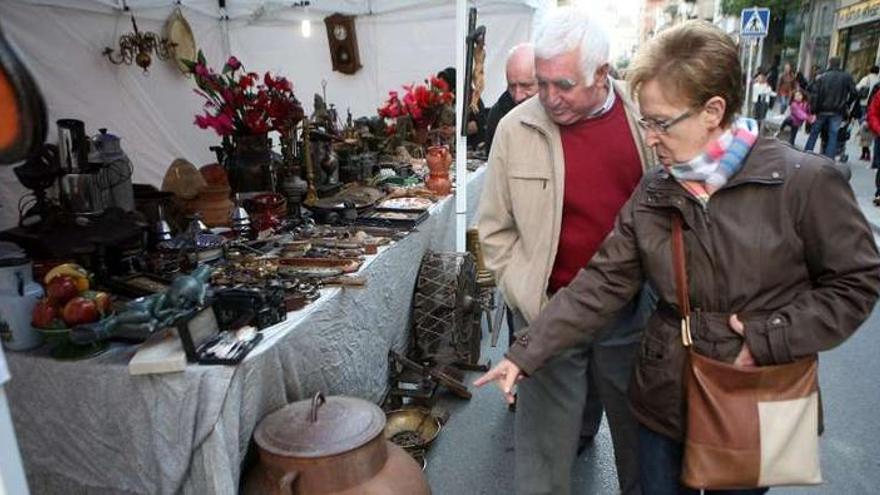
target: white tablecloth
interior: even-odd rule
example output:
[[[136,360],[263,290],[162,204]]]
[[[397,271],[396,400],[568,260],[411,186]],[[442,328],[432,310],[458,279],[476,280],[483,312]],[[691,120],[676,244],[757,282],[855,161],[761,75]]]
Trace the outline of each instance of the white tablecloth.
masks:
[[[450,197],[433,206],[430,217],[415,232],[368,258],[360,272],[369,279],[366,289],[325,289],[317,302],[289,315],[285,322],[264,330],[264,340],[238,367],[189,365],[184,372],[161,375],[130,376],[126,364],[137,348],[117,344],[100,357],[78,362],[60,362],[47,357],[45,349],[30,353],[8,353],[7,358],[12,378],[6,387],[32,493],[147,493],[237,494],[241,468],[253,431],[262,417],[285,404],[311,396],[316,392],[352,395],[375,401],[380,400],[387,387],[389,349],[403,351],[406,343],[410,305],[421,257],[426,250],[454,250],[455,226],[454,198]],[[485,167],[468,176],[468,224],[472,223],[483,181]]]

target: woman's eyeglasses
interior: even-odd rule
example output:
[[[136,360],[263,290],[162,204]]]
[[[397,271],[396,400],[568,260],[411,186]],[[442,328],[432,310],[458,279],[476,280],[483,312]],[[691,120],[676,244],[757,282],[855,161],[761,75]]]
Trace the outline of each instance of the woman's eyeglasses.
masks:
[[[638,123],[644,130],[666,135],[671,127],[693,115],[695,112],[691,109],[674,118],[666,120],[661,120],[643,117],[638,120]]]

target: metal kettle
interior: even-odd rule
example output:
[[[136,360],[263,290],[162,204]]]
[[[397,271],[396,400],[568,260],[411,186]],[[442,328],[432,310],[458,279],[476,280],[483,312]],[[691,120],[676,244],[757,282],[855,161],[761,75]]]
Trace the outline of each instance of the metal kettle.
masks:
[[[113,206],[126,211],[133,211],[135,207],[132,179],[133,171],[132,163],[121,147],[121,140],[118,136],[108,133],[106,128],[101,128],[98,133],[90,138],[90,148],[89,161],[102,164],[101,171],[104,199],[107,206]]]
[[[419,465],[399,447],[384,439],[385,415],[376,405],[358,398],[339,396],[324,397],[319,391],[313,399],[295,402],[268,415],[259,424],[254,434],[254,439],[258,447],[260,464],[252,470],[245,485],[244,494],[328,495],[429,495],[431,491]]]

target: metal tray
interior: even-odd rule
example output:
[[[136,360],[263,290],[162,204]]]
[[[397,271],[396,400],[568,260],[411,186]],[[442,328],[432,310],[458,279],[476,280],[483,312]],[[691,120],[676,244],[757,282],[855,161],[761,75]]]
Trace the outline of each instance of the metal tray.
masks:
[[[426,219],[429,215],[427,211],[410,211],[386,210],[377,208],[358,216],[355,223],[361,225],[366,225],[410,230],[414,228]]]

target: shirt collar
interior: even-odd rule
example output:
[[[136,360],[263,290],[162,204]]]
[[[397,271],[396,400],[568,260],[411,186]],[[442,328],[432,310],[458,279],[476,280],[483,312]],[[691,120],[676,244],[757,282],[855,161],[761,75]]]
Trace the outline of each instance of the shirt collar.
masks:
[[[608,77],[607,82],[608,94],[605,101],[601,107],[591,114],[588,118],[596,118],[601,116],[609,112],[612,108],[616,100],[615,92],[610,77]]]

